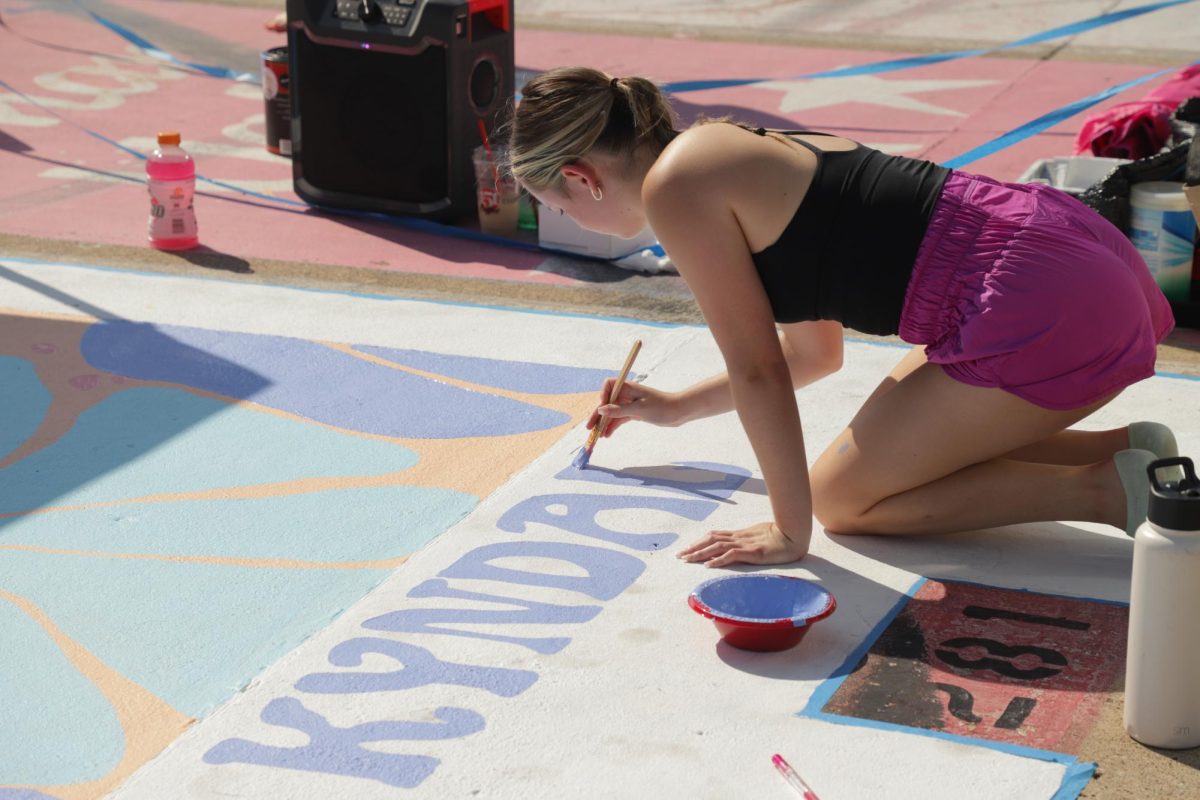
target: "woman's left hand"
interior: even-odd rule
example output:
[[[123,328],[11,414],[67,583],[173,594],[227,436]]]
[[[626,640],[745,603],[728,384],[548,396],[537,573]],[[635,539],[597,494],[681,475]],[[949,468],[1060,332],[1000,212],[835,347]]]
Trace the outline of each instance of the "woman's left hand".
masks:
[[[773,522],[766,522],[735,531],[712,531],[677,554],[678,558],[691,562],[703,562],[708,567],[723,567],[735,563],[743,563],[763,565],[788,563],[803,558],[807,553],[807,545],[802,545],[791,539]]]

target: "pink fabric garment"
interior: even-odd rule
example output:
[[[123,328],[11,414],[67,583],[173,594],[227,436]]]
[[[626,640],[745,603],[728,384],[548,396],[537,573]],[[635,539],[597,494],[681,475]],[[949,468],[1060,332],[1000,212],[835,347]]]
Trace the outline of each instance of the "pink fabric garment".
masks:
[[[1091,116],[1085,120],[1076,138],[1074,155],[1084,154],[1105,157],[1137,159],[1154,155],[1166,145],[1171,135],[1169,117],[1183,101],[1200,94],[1200,63],[1180,71],[1140,100],[1117,105]]]
[[[905,342],[926,345],[926,357],[957,381],[980,387],[999,388],[1047,409],[1072,409],[1089,405],[1153,374],[1158,345],[1175,325],[1170,306],[1137,250],[1121,232],[1093,210],[1064,193],[1045,185],[1005,183],[955,170],[949,176],[921,244],[907,291],[898,332]]]
[[[1200,64],[1194,64],[1176,74],[1146,95],[1144,99],[1166,103],[1176,107],[1189,98],[1200,95]]]

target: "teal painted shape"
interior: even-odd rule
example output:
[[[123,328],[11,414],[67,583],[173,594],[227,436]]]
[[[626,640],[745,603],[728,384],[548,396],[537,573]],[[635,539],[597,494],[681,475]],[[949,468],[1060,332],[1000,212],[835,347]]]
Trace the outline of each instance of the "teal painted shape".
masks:
[[[79,673],[41,626],[11,602],[0,599],[0,640],[3,644],[0,672],[0,784],[58,785],[100,778],[117,765],[124,751],[121,726],[110,704],[91,682]]]
[[[474,496],[443,489],[403,486],[323,491],[306,494],[233,501],[224,500],[147,503],[29,515],[13,519],[0,532],[0,545],[20,544],[59,549],[168,555],[197,555],[341,562],[383,559],[411,553],[467,515],[478,503]]]
[[[0,561],[0,586],[35,601],[61,628],[109,665],[188,715],[201,718],[269,665],[327,624],[386,577],[388,570],[277,569],[5,551]],[[27,516],[12,521],[0,541],[63,548],[166,554],[195,554],[338,561],[386,558],[415,551],[466,515],[476,505],[476,497],[450,491],[411,486],[333,491],[256,500],[141,504]],[[59,704],[58,695],[43,695],[45,703]]]
[[[403,470],[419,460],[413,451],[392,443],[349,436],[323,427],[242,408],[175,389],[137,388],[119,392],[79,415],[76,425],[55,443],[0,471],[0,513],[31,510],[48,505],[68,505],[118,500],[166,492],[180,492],[305,478],[374,474]]]
[[[0,424],[0,460],[5,457],[33,435],[44,418],[52,402],[52,396],[38,378],[33,364],[28,360],[0,355],[0,407],[3,411],[3,420]]]
[[[201,718],[249,683],[252,678],[332,620],[386,577],[387,570],[307,570],[252,568],[43,554],[9,551],[0,560],[0,585],[35,602],[69,635],[110,666],[191,717]],[[72,701],[55,690],[40,699],[61,714],[72,713]]]

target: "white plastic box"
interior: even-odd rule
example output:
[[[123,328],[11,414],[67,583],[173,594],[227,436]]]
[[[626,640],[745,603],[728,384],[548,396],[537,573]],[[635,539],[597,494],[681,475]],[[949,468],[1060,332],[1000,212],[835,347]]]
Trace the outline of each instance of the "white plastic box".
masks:
[[[1095,184],[1103,180],[1116,167],[1130,162],[1126,159],[1079,156],[1059,157],[1040,160],[1031,165],[1017,181],[1023,183],[1044,183],[1073,195],[1079,195]]]
[[[657,243],[657,238],[649,226],[631,240],[610,235],[592,232],[581,227],[567,215],[552,211],[538,204],[538,238],[541,246],[604,259],[613,260],[638,252]]]

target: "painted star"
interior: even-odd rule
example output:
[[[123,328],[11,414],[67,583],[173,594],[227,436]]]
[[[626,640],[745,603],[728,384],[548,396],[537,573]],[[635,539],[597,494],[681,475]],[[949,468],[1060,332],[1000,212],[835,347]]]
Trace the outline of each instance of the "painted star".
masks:
[[[863,103],[939,115],[964,117],[965,113],[912,98],[909,94],[969,88],[999,83],[993,80],[886,80],[868,74],[840,78],[772,81],[750,84],[750,88],[759,88],[785,92],[778,109],[782,112],[793,112],[838,105],[849,102]]]

